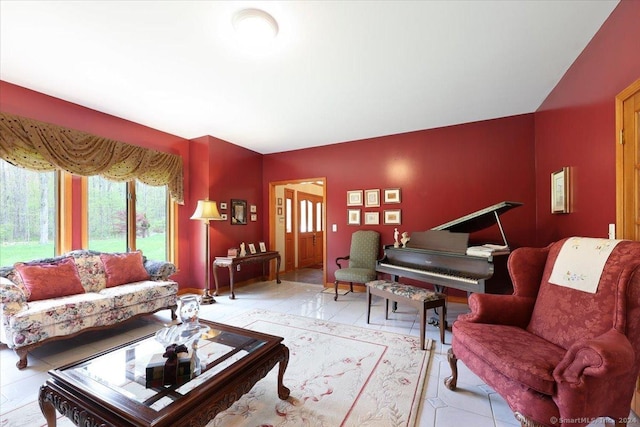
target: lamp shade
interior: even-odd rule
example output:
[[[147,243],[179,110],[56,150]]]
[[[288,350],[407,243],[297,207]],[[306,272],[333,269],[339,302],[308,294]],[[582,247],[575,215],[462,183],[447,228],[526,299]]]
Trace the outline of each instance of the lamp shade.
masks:
[[[209,221],[210,220],[223,220],[218,210],[217,203],[214,201],[207,200],[199,200],[196,207],[195,211],[190,219],[195,220]]]

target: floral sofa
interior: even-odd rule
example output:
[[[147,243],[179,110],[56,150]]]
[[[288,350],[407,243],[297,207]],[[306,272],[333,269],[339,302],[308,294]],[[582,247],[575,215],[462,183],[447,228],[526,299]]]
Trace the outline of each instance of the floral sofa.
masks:
[[[27,355],[30,350],[52,340],[71,337],[88,330],[105,328],[140,315],[148,314],[167,308],[171,310],[172,319],[176,318],[178,284],[168,278],[177,271],[172,263],[146,260],[141,252],[119,253],[108,253],[86,250],[77,250],[54,258],[31,261],[0,268],[0,342],[13,349],[20,358],[16,365],[20,369],[27,367]]]

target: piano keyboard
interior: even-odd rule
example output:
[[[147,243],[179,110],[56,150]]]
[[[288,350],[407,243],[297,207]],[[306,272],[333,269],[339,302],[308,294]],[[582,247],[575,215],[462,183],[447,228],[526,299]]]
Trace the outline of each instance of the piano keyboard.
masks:
[[[430,277],[453,280],[460,282],[474,285],[478,285],[479,281],[478,279],[460,276],[432,271],[423,270],[392,264],[381,263],[378,265],[394,269],[402,270]]]

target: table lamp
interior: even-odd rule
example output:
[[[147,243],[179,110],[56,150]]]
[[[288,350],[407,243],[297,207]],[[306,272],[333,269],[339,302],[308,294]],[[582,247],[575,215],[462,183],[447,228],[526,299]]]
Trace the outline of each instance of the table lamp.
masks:
[[[218,210],[217,203],[206,199],[197,201],[197,206],[193,214],[190,219],[203,221],[205,228],[205,291],[201,298],[201,304],[211,304],[216,302],[210,291],[210,256],[209,233],[209,221],[214,220],[223,220]]]

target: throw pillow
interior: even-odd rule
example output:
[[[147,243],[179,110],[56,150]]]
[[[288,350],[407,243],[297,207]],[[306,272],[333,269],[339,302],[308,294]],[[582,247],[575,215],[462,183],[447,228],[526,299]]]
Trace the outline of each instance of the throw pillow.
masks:
[[[62,258],[64,259],[49,262],[29,263],[16,263],[15,267],[20,275],[25,287],[27,288],[30,294],[28,301],[34,301],[65,296],[85,293],[73,258]]]
[[[120,285],[139,281],[148,280],[150,277],[143,264],[142,254],[139,250],[134,252],[114,254],[101,254],[100,257],[103,263],[105,272],[107,277],[106,288]]]

